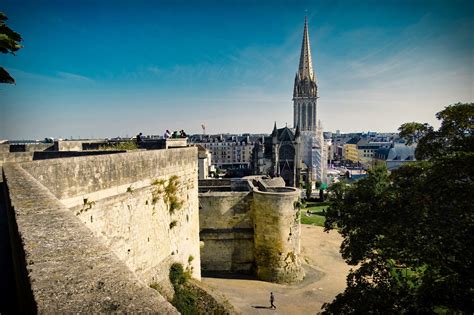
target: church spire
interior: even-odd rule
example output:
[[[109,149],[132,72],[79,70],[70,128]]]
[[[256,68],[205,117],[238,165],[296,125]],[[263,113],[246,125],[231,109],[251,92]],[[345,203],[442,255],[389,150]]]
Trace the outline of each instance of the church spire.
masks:
[[[311,52],[307,18],[305,16],[304,30],[302,43],[298,70],[295,79],[293,95],[294,98],[300,98],[317,97],[317,90],[316,77],[313,70]],[[304,130],[304,124],[301,124],[302,130]]]
[[[316,131],[317,125],[316,125],[318,89],[316,81],[316,77],[313,70],[310,43],[308,22],[306,16],[305,18],[304,29],[298,70],[295,77],[293,93],[294,111],[294,127],[299,126],[301,132],[306,131]]]
[[[312,63],[310,44],[308,26],[307,17],[305,17],[304,30],[302,45],[298,73],[299,79],[309,79],[309,81],[315,81],[315,78],[313,70]]]

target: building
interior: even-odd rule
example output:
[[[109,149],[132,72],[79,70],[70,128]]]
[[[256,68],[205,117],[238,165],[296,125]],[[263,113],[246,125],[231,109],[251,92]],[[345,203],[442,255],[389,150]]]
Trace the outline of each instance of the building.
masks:
[[[376,163],[383,163],[387,166],[388,170],[393,170],[398,168],[408,163],[411,163],[417,160],[415,157],[416,144],[408,145],[401,141],[394,141],[390,147],[383,147],[376,151],[374,155],[374,159]]]
[[[316,82],[316,77],[313,70],[309,36],[307,19],[305,19],[303,39],[298,70],[295,77],[293,94],[294,114],[294,128],[299,126],[301,131],[303,132],[307,131],[316,132],[317,126],[317,106],[318,90]]]
[[[306,167],[305,180],[311,182],[317,181],[326,182],[327,156],[327,152],[322,129],[320,122],[318,122],[317,109],[318,90],[316,76],[313,70],[309,35],[307,19],[305,18],[303,38],[301,50],[298,70],[295,76],[293,94],[294,120],[294,128],[301,131],[302,152],[301,154],[302,160]]]
[[[356,163],[360,162],[358,149],[357,148],[357,144],[361,138],[355,137],[343,144],[343,160],[353,162],[351,163]]]
[[[301,135],[298,128],[294,131],[287,127],[278,129],[275,123],[272,133],[269,137],[264,137],[263,142],[256,145],[253,153],[255,158],[253,168],[255,174],[267,174],[275,177],[279,176],[283,178],[287,186],[298,187],[301,180],[301,142]]]
[[[358,141],[357,146],[358,155],[359,159],[359,162],[365,166],[369,166],[373,163],[373,158],[378,149],[383,148],[387,148],[391,146],[392,142],[388,142],[372,141],[366,138],[362,138]]]
[[[374,156],[378,149],[390,147],[392,143],[398,139],[398,134],[394,133],[383,133],[369,132],[365,133],[361,133],[333,134],[331,138],[332,141],[330,151],[328,158],[334,165],[339,163],[333,161],[346,161],[354,163],[360,163],[365,166],[368,167],[373,164]]]
[[[209,135],[205,136],[199,135],[191,137],[190,143],[199,144],[210,152],[213,165],[220,169],[233,170],[231,169],[249,170],[249,173],[252,162],[252,152],[256,142],[262,137],[247,135]]]

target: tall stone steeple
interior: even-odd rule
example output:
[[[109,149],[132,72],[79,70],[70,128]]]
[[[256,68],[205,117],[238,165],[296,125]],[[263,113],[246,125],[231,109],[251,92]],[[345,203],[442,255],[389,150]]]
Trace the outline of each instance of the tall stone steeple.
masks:
[[[317,90],[316,77],[313,71],[311,53],[309,36],[307,18],[305,17],[304,31],[299,64],[299,67],[295,77],[293,97],[294,107],[294,127],[299,126],[301,131],[311,131],[316,132],[317,126]]]

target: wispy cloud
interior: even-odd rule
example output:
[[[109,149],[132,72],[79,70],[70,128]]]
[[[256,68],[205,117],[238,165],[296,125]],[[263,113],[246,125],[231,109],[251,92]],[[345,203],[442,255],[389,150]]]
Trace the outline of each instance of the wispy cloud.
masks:
[[[32,72],[24,71],[20,69],[10,68],[11,74],[19,80],[24,79],[30,81],[36,81],[56,83],[67,82],[73,82],[94,83],[95,81],[88,77],[82,75],[66,72],[61,71],[57,71],[54,75],[46,74],[41,74]]]
[[[93,83],[96,82],[92,79],[82,75],[66,72],[58,71],[57,74],[58,77],[67,80],[72,81],[85,82],[89,83]]]
[[[154,75],[157,75],[161,74],[162,70],[159,68],[155,66],[150,66],[147,68],[148,72],[149,72]]]

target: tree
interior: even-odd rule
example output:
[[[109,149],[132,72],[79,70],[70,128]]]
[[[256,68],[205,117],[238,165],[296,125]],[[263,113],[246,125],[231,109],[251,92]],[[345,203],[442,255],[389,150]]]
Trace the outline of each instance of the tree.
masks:
[[[306,195],[306,199],[310,200],[309,199],[311,198],[312,190],[312,185],[310,181],[307,181],[304,185]]]
[[[346,262],[357,267],[348,274],[346,289],[331,303],[324,305],[324,314],[339,314],[372,313],[384,314],[405,313],[473,313],[474,281],[472,275],[474,257],[473,253],[474,217],[473,213],[474,197],[474,152],[472,148],[473,125],[474,119],[473,104],[455,104],[438,113],[437,117],[442,120],[441,126],[436,132],[431,126],[424,124],[404,124],[401,128],[401,135],[418,140],[418,154],[428,159],[401,168],[391,173],[383,166],[378,166],[370,170],[368,177],[350,185],[344,184],[334,185],[331,193],[333,201],[326,214],[325,231],[337,228],[343,237],[341,253]]]
[[[19,44],[22,40],[21,36],[17,33],[8,27],[5,22],[9,19],[7,17],[4,13],[0,12],[0,52],[5,54],[10,53],[14,55],[16,54],[14,53],[23,47]],[[4,68],[0,66],[0,83],[8,83],[12,84],[16,82],[14,79]]]
[[[436,114],[437,119],[442,120],[441,127],[436,132],[432,127],[427,124],[422,124],[413,122],[404,124],[399,128],[400,136],[406,140],[408,144],[417,143],[417,147],[415,155],[418,160],[434,158],[458,151],[474,151],[474,118],[474,103],[464,104],[458,103],[447,107],[442,111]]]

